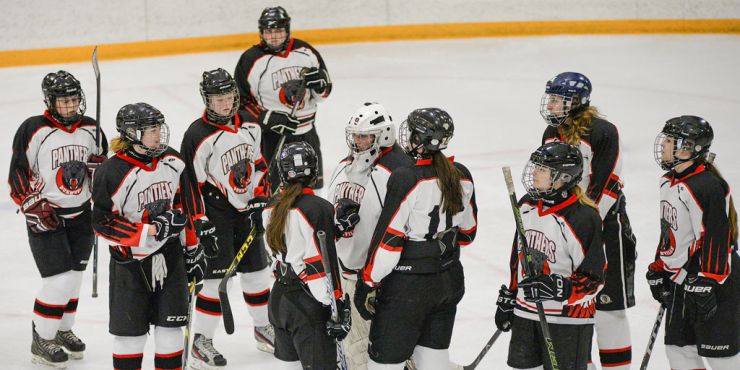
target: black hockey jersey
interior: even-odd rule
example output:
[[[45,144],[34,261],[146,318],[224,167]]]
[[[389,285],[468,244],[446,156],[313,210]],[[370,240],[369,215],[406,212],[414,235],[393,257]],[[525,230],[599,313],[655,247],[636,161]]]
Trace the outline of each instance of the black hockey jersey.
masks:
[[[312,296],[323,305],[329,305],[331,298],[329,294],[328,283],[322,259],[329,258],[329,263],[334,281],[332,283],[335,298],[340,299],[343,295],[339,281],[336,251],[334,240],[334,213],[333,206],[327,201],[315,195],[310,188],[303,188],[303,194],[297,198],[293,207],[288,213],[284,235],[286,247],[286,252],[275,256],[283,267],[290,266],[294,272],[308,288]],[[326,244],[328,256],[322,256],[321,251],[316,233],[322,230],[326,233]],[[273,206],[269,206],[263,212],[263,224],[266,230],[272,213]],[[267,237],[264,242],[268,248]]]
[[[97,168],[93,186],[93,227],[97,234],[111,242],[111,254],[118,259],[142,259],[152,254],[165,244],[168,240],[156,241],[154,236],[148,235],[151,220],[158,215],[170,209],[181,208],[185,214],[194,214],[193,209],[202,209],[201,199],[194,195],[185,168],[185,162],[175,150],[168,148],[160,157],[152,159],[151,164],[144,163],[125,151],[119,152]],[[191,246],[198,244],[193,230],[188,228],[181,236],[184,245]]]
[[[597,203],[600,215],[603,219],[616,202],[623,187],[623,183],[620,177],[622,162],[620,156],[620,144],[618,131],[615,125],[603,119],[594,118],[591,124],[581,136],[579,147],[583,158],[583,176],[579,185],[593,201]],[[565,141],[557,127],[548,126],[543,135],[542,144],[553,141]]]
[[[348,198],[360,204],[359,214],[361,220],[352,230],[340,235],[336,243],[339,258],[344,275],[352,279],[356,278],[356,272],[362,268],[366,260],[373,232],[382,211],[387,191],[387,182],[393,172],[400,167],[413,166],[414,162],[397,144],[391,147],[383,148],[375,162],[367,165],[355,164],[351,155],[340,162],[329,183],[327,195],[327,199],[336,206],[339,199]]]
[[[464,210],[453,215],[447,214],[441,204],[441,192],[430,159],[417,160],[415,166],[398,168],[389,178],[383,207],[373,235],[363,273],[363,279],[366,283],[375,285],[396,268],[404,253],[404,246],[409,242],[432,241],[441,232],[457,228],[457,242],[461,247],[470,244],[475,238],[477,227],[477,209],[473,179],[467,168],[450,157],[450,159],[461,174]]]
[[[290,112],[292,108],[293,97],[302,80],[300,73],[302,69],[314,67],[327,70],[326,66],[319,52],[306,42],[298,39],[290,39],[286,51],[279,53],[268,52],[257,44],[243,53],[236,67],[234,75],[241,98],[242,108],[257,116],[263,109]],[[296,131],[297,135],[304,134],[312,129],[317,108],[317,103],[327,98],[331,92],[332,86],[331,82],[321,94],[306,88],[306,93],[296,112],[297,117],[301,123]]]
[[[208,121],[205,115],[192,123],[184,135],[180,152],[185,160],[189,180],[193,182],[192,186],[195,190],[195,196],[201,196],[199,189],[207,183],[218,189],[235,209],[242,211],[246,209],[248,201],[254,197],[255,190],[263,180],[267,167],[260,150],[261,138],[261,130],[254,116],[245,111],[240,111],[233,119],[234,126],[227,126],[215,124]],[[202,210],[196,210],[195,218],[203,214]]]
[[[733,243],[728,216],[730,189],[725,181],[707,169],[705,165],[696,163],[680,174],[670,171],[660,179],[660,211],[661,235],[655,261],[662,261],[663,269],[671,274],[671,279],[678,284],[682,283],[687,274],[696,274],[713,279],[721,283],[725,282],[731,271],[730,257],[733,252]]]
[[[15,203],[20,205],[28,194],[37,191],[58,208],[58,213],[63,217],[73,217],[82,212],[82,207],[89,207],[88,203],[91,196],[91,185],[86,165],[90,155],[95,154],[105,155],[107,151],[107,144],[105,136],[101,130],[101,147],[99,152],[95,140],[97,127],[94,119],[84,116],[80,121],[68,126],[58,123],[47,110],[44,115],[31,117],[22,123],[15,135],[8,181],[11,189],[11,196]]]
[[[572,293],[565,302],[543,301],[543,306],[549,322],[564,324],[578,324],[593,323],[593,316],[596,310],[595,297],[603,286],[606,267],[606,260],[602,232],[602,222],[596,210],[580,203],[575,195],[562,199],[550,208],[546,208],[541,201],[535,201],[528,194],[520,200],[519,205],[524,231],[529,248],[540,258],[532,258],[540,265],[533,267],[538,271],[548,274],[557,274],[568,278],[572,283]],[[518,234],[516,232],[510,258],[511,278],[509,289],[517,290],[518,281],[524,278],[524,270],[521,265],[524,261]],[[517,291],[515,314],[521,317],[533,320],[538,320],[536,304],[525,301],[523,291]]]

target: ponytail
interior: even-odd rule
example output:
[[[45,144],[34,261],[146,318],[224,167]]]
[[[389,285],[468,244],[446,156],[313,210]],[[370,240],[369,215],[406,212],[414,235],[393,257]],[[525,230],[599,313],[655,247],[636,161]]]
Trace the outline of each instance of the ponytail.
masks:
[[[119,136],[114,138],[110,141],[110,150],[115,153],[128,148],[131,146],[130,142],[122,137]]]
[[[578,146],[582,136],[587,130],[594,118],[601,118],[602,116],[596,107],[592,106],[588,106],[582,113],[575,117],[567,117],[565,124],[558,127],[558,131],[564,139],[567,144]]]
[[[453,215],[464,210],[462,199],[462,186],[460,182],[461,177],[460,172],[439,150],[432,155],[432,165],[437,177],[437,182],[442,194],[442,203],[445,214]]]
[[[586,206],[587,206],[594,208],[598,213],[598,207],[596,203],[590,198],[588,197],[580,186],[576,185],[571,189],[571,193],[575,195],[580,203]]]
[[[738,233],[737,214],[736,210],[734,206],[734,201],[731,194],[729,198],[728,213],[728,220],[730,228],[731,236],[732,241],[737,242],[738,240]],[[704,164],[707,170],[715,174],[719,178],[724,180],[721,174],[715,165],[709,161],[704,160]]]
[[[271,214],[268,223],[266,231],[266,239],[270,248],[275,254],[285,252],[286,248],[284,235],[285,227],[289,211],[293,206],[297,197],[302,193],[303,187],[302,183],[298,182],[293,182],[287,186],[279,197]]]

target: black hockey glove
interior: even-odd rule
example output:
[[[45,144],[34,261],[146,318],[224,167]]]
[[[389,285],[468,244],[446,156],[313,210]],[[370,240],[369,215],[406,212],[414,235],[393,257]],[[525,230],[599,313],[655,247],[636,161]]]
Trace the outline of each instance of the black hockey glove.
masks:
[[[318,67],[313,67],[304,70],[304,79],[306,82],[306,87],[311,89],[317,93],[323,93],[330,82],[328,74],[326,70],[317,68]]]
[[[24,214],[27,224],[32,233],[40,233],[55,230],[59,227],[60,221],[51,203],[37,192],[33,192],[26,197],[21,204],[20,210]]]
[[[351,327],[351,307],[349,294],[344,297],[344,298],[336,301],[338,316],[338,322],[330,319],[326,324],[327,335],[339,341],[345,339],[349,332]]]
[[[155,240],[160,241],[164,240],[177,235],[181,232],[187,223],[187,216],[183,214],[180,210],[168,210],[152,220],[152,223],[156,228]]]
[[[216,234],[216,226],[206,218],[201,218],[194,221],[194,228],[200,245],[204,246],[204,252],[207,258],[213,258],[217,256],[219,251],[218,242],[218,238]]]
[[[256,232],[260,233],[264,232],[262,213],[268,202],[268,198],[263,196],[256,196],[249,200],[247,204],[247,208],[245,213],[255,227]]]
[[[370,320],[374,317],[376,300],[377,288],[368,286],[361,278],[362,271],[358,275],[358,276],[354,298],[355,307],[362,318],[366,320]]]
[[[683,284],[684,293],[686,293],[684,305],[684,314],[690,322],[707,321],[713,317],[717,310],[717,306],[716,291],[718,287],[718,283],[714,279],[693,275],[687,276]]]
[[[335,227],[335,235],[340,237],[346,232],[352,231],[355,225],[360,222],[359,210],[360,204],[348,198],[340,198],[335,206],[335,217],[334,221]]]
[[[523,291],[526,300],[532,302],[540,302],[550,300],[562,302],[568,299],[571,295],[572,285],[570,280],[560,275],[555,274],[547,275],[542,274],[531,277],[527,277],[520,282],[519,286]]]
[[[199,284],[203,281],[207,265],[207,261],[203,246],[198,244],[197,246],[189,250],[186,247],[185,254],[185,266],[188,279],[188,282],[195,280],[195,285]]]
[[[288,113],[280,111],[269,110],[261,112],[258,118],[259,122],[267,129],[272,131],[280,135],[286,135],[295,133],[297,127],[300,123],[297,119],[293,117]]]
[[[513,316],[513,311],[516,305],[515,301],[516,297],[516,290],[510,290],[504,285],[502,285],[499,291],[499,295],[497,301],[497,309],[495,315],[495,323],[497,328],[502,331],[506,332],[511,329],[511,323]]]
[[[667,274],[663,269],[660,263],[656,262],[652,262],[648,267],[648,270],[646,274],[646,279],[650,288],[653,298],[660,304],[664,305],[668,302],[671,295],[668,282]]]

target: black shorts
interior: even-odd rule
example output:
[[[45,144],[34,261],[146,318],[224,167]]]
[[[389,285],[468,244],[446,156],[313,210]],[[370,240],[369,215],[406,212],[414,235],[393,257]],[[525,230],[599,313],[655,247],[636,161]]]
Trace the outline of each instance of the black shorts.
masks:
[[[604,219],[603,230],[603,237],[608,265],[605,278],[605,285],[596,298],[596,306],[598,310],[608,311],[623,310],[635,305],[634,288],[634,281],[636,254],[636,239],[632,231],[629,219],[626,210],[626,201],[624,195],[620,192],[620,197]]]
[[[269,300],[268,313],[270,322],[273,326],[275,331],[275,347],[274,356],[279,360],[292,362],[300,361],[304,369],[335,369],[337,360],[336,344],[333,338],[329,337],[326,332],[326,323],[331,317],[330,309],[325,307],[308,294],[298,283],[287,285],[276,281],[273,286]]]
[[[545,369],[551,369],[549,357],[545,348],[539,321],[530,320],[514,315],[512,319],[511,336],[507,364],[514,368],[532,368],[543,365]],[[557,360],[560,369],[585,370],[590,359],[591,345],[593,333],[593,324],[578,325],[549,323],[548,326],[555,350]]]
[[[90,210],[86,209],[83,213],[72,219],[61,219],[64,224],[55,230],[41,233],[34,233],[28,230],[29,243],[36,264],[42,278],[48,277],[69,271],[84,271],[88,263],[93,245],[95,236],[92,227]]]
[[[733,268],[730,275],[724,283],[718,286],[717,293],[717,310],[714,316],[708,321],[691,322],[683,316],[684,298],[683,286],[671,283],[671,291],[674,293],[668,303],[665,320],[665,344],[679,346],[696,345],[699,356],[708,357],[730,357],[740,352],[740,272]],[[740,257],[733,251],[731,265],[740,267]]]
[[[285,144],[300,141],[305,141],[313,148],[316,153],[318,162],[318,176],[317,181],[313,188],[323,188],[323,166],[322,155],[319,138],[315,126],[309,131],[302,135],[289,135],[286,137]],[[271,131],[263,130],[262,145],[262,153],[268,164],[272,161],[281,136]],[[268,179],[274,190],[280,183],[280,179],[276,168],[270,167]]]
[[[156,290],[151,290],[151,256],[140,261],[134,260],[123,262],[117,261],[111,258],[110,265],[109,288],[109,332],[114,335],[121,336],[140,336],[146,334],[149,330],[150,324],[162,327],[180,327],[185,326],[187,321],[188,305],[187,279],[184,265],[183,248],[177,240],[171,240],[156,253],[164,253],[168,272],[162,288],[158,286]]]
[[[369,336],[370,343],[368,351],[371,359],[377,363],[386,364],[402,363],[410,357],[417,345],[435,349],[448,349],[449,347],[455,320],[457,306],[464,294],[464,277],[462,265],[457,260],[449,270],[433,274],[405,274],[394,271],[382,280],[377,297],[376,314],[372,321]]]
[[[251,223],[247,216],[234,208],[219,191],[212,187],[205,187],[203,194],[206,214],[209,220],[215,224],[219,252],[217,256],[208,260],[206,279],[221,279],[232,262],[236,254],[244,243],[251,229]],[[262,237],[258,236],[253,241],[237,267],[237,272],[243,273],[260,271],[268,266],[270,262],[269,256],[264,246]]]

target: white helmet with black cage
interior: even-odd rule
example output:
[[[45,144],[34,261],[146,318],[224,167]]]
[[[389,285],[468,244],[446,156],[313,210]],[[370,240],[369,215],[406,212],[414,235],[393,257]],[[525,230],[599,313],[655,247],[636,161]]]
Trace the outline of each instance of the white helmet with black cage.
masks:
[[[373,162],[379,156],[381,149],[392,146],[396,143],[396,138],[395,134],[396,130],[392,118],[383,105],[369,102],[364,104],[353,113],[349,120],[345,129],[345,136],[347,145],[354,160],[369,164]]]

